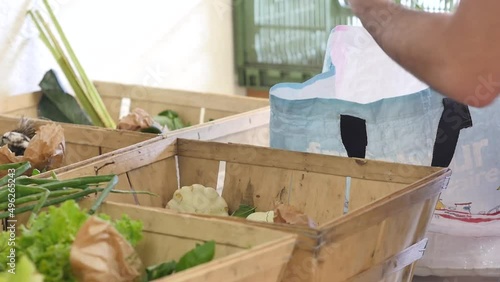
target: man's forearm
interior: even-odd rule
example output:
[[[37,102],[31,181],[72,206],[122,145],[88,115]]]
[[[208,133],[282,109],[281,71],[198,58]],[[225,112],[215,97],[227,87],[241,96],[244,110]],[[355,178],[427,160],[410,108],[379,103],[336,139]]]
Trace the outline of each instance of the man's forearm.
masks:
[[[457,101],[474,106],[486,106],[495,99],[500,91],[500,19],[496,13],[500,8],[500,0],[484,0],[480,1],[462,0],[456,12],[452,14],[427,13],[407,9],[388,0],[351,0],[354,13],[360,18],[365,27],[385,52],[404,68],[439,92]]]
[[[453,61],[448,59],[449,53],[446,47],[446,37],[450,16],[446,14],[440,14],[436,13],[432,14],[407,9],[402,6],[389,2],[381,2],[371,6],[358,12],[358,16],[365,27],[385,52],[398,63],[411,72],[418,78],[430,83],[437,82],[442,78],[440,74],[445,65]]]

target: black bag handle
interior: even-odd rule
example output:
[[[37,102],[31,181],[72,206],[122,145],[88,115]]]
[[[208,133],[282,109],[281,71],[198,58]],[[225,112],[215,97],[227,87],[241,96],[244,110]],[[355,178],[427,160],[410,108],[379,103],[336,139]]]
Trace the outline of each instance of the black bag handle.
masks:
[[[448,98],[444,98],[443,101],[444,108],[439,123],[433,150],[433,156],[431,166],[436,167],[448,167],[453,159],[461,130],[473,126],[472,119],[468,106],[454,101]]]
[[[340,128],[341,138],[348,155],[348,157],[361,158],[365,158],[366,154],[366,149],[368,142],[367,138],[366,121],[363,119],[347,115],[340,115]]]
[[[467,128],[472,127],[472,118],[470,114],[469,107],[463,104],[454,101],[448,98],[443,98],[444,109],[439,122],[434,145],[431,166],[438,167],[448,167],[453,159],[461,130]],[[368,142],[366,127],[366,120],[347,115],[340,115],[340,131],[342,141],[349,157],[362,158],[366,158],[366,149]]]

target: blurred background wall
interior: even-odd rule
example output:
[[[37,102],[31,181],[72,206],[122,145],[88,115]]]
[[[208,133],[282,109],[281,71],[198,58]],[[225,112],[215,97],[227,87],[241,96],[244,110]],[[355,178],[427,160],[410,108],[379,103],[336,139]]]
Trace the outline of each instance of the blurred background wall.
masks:
[[[166,0],[51,0],[52,5],[61,24],[80,61],[91,79],[195,91],[228,94],[245,94],[244,88],[237,85],[234,71],[231,0],[186,0],[180,1]],[[58,69],[49,52],[37,37],[31,21],[25,17],[25,13],[30,5],[40,5],[42,1],[24,0],[0,0],[0,95],[9,95],[28,92],[38,89],[38,84],[45,72],[51,68]]]

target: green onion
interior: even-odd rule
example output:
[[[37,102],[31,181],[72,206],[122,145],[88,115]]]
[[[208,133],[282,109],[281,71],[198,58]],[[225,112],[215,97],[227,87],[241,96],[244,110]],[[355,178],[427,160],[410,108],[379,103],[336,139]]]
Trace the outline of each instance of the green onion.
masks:
[[[72,88],[77,99],[82,107],[88,114],[94,125],[109,128],[116,128],[116,125],[106,108],[103,101],[94,85],[90,80],[81,65],[67,39],[47,0],[42,1],[49,14],[51,20],[63,44],[61,44],[47,22],[43,17],[39,11],[28,11],[28,15],[32,18],[40,34],[40,38],[52,54],[65,75]]]

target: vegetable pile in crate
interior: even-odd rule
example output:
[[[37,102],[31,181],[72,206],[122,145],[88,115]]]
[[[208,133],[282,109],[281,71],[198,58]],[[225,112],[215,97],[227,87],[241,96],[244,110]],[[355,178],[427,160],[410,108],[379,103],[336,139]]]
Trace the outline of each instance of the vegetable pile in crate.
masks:
[[[107,128],[116,128],[117,123],[119,128],[126,127],[133,121],[137,126],[147,122],[148,127],[139,129],[151,128],[151,118],[157,114],[155,121],[164,126],[166,131],[176,130],[185,126],[182,121],[182,117],[177,114],[178,109],[165,107],[165,101],[171,101],[169,96],[161,97],[160,101],[155,101],[154,96],[147,96],[143,91],[148,89],[126,89],[130,96],[125,95],[120,97],[134,98],[133,95],[139,98],[139,103],[132,101],[132,112],[130,118],[121,126],[116,120],[122,118],[122,108],[115,104],[105,103],[105,97],[99,93],[102,92],[89,78],[78,59],[57,18],[48,0],[42,0],[43,4],[32,10],[27,11],[29,17],[27,17],[28,23],[37,28],[41,40],[50,51],[76,96],[69,95],[63,88],[55,71],[49,70],[45,75],[40,83],[42,95],[37,103],[38,109],[36,114],[57,121],[100,126]],[[245,99],[241,97],[235,97],[232,102],[247,102],[243,105],[223,103],[222,107],[217,104],[224,101],[225,95],[185,95],[181,92],[180,100],[188,101],[187,106],[192,108],[197,107],[195,99],[203,97],[210,104],[215,104],[213,108],[219,112],[211,112],[212,108],[208,106],[207,120],[219,118],[220,111],[238,112],[237,108],[243,108],[248,109],[252,103],[261,106],[267,105],[264,99]],[[195,120],[188,120],[187,124],[195,124],[205,121],[200,118]],[[200,106],[201,110],[205,110],[205,106]],[[227,117],[227,112],[222,114]],[[26,107],[24,102],[22,107]]]
[[[94,81],[93,83],[100,95],[107,110],[114,121],[118,125],[121,118],[139,108],[148,113],[154,120],[162,125],[168,125],[170,132],[181,128],[192,127],[204,123],[262,108],[269,106],[269,100],[235,95],[216,94],[167,89],[138,85],[114,83],[110,82]],[[9,116],[19,117],[23,115],[33,118],[43,117],[43,113],[40,113],[40,102],[44,94],[42,90],[36,92],[0,98],[0,114]],[[69,120],[64,121],[60,121],[76,125],[76,122]]]
[[[152,88],[147,87],[100,82],[95,85],[100,91],[102,97],[114,120],[119,123],[120,111],[122,104],[126,107],[130,98],[132,109],[139,107],[153,113],[164,114],[164,117],[153,117],[159,121],[157,128],[171,123],[175,129],[162,135],[201,139],[213,139],[239,133],[247,129],[252,130],[260,125],[256,123],[251,123],[251,119],[230,119],[233,115],[237,116],[245,112],[255,110],[269,105],[268,100],[226,95],[196,93]],[[66,155],[62,165],[68,165],[135,144],[153,139],[158,136],[158,131],[145,125],[151,133],[127,130],[110,129],[96,126],[65,123],[57,123],[63,128],[66,141]],[[48,124],[48,121],[39,119],[36,109],[42,93],[34,93],[0,98],[0,134],[11,131],[16,128],[21,116],[30,117],[39,124]],[[181,123],[194,125],[180,129]],[[226,122],[235,124],[231,126],[226,126]],[[244,136],[255,138],[249,133]],[[172,118],[172,114],[178,116]]]
[[[103,203],[93,216],[86,211],[95,203],[88,198],[78,203],[68,200],[58,207],[53,206],[39,214],[25,226],[20,228],[15,243],[15,263],[8,257],[12,250],[7,243],[10,237],[10,231],[0,232],[0,281],[56,281],[214,281],[279,281],[292,252],[297,237],[282,232],[214,219],[203,219],[187,215],[174,214],[164,210],[156,210],[115,203]]]
[[[65,123],[96,126],[109,129],[118,129],[150,133],[164,134],[187,127],[193,124],[198,124],[270,105],[269,101],[265,99],[252,98],[229,95],[194,93],[185,91],[167,90],[135,85],[124,85],[115,83],[93,82],[89,79],[78,59],[52,9],[47,0],[43,0],[43,7],[48,17],[44,18],[43,14],[38,10],[29,10],[28,14],[32,24],[38,29],[40,38],[54,57],[66,79],[74,92],[74,96],[69,94],[63,87],[56,71],[52,70],[47,71],[39,84],[41,91],[33,93],[8,97],[0,105],[0,113],[6,115],[24,115],[30,117],[37,117]]]
[[[408,281],[412,275],[412,264],[422,256],[426,244],[425,233],[441,191],[446,185],[450,173],[448,169],[416,166],[286,151],[253,146],[169,138],[139,147],[129,147],[130,151],[115,155],[102,156],[93,162],[71,170],[63,169],[58,173],[63,177],[73,177],[97,171],[101,174],[112,173],[120,176],[120,190],[146,190],[161,196],[156,198],[143,195],[111,195],[109,200],[146,206],[173,209],[196,214],[201,217],[211,217],[221,213],[221,206],[225,213],[217,218],[287,231],[299,235],[299,240],[283,281]],[[266,212],[270,222],[259,222],[252,219],[254,212]],[[220,200],[212,192],[203,191],[201,186],[222,191]]]
[[[49,121],[25,118],[21,119],[14,117],[0,116],[0,135],[5,137],[0,145],[1,146],[2,155],[7,155],[11,152],[19,157],[24,156],[35,166],[42,170],[45,168],[50,169],[75,163],[86,160],[104,153],[112,151],[145,141],[152,138],[151,134],[124,131],[110,130],[98,127],[77,125],[62,123],[56,123]],[[34,131],[44,128],[44,134],[36,138],[24,129],[19,123],[28,122]],[[8,158],[12,162],[21,160],[14,158]],[[26,150],[29,146],[33,148],[29,150]],[[35,141],[41,139],[41,143]],[[20,139],[24,143],[19,143]],[[43,162],[47,163],[46,167]]]
[[[23,116],[50,120],[62,123],[68,138],[68,154],[64,165],[78,162],[103,153],[121,148],[153,138],[159,134],[168,135],[176,134],[184,128],[196,131],[199,124],[270,105],[268,100],[228,95],[220,95],[161,89],[141,86],[91,81],[84,70],[64,33],[62,28],[47,0],[43,0],[43,5],[38,5],[37,9],[28,11],[27,24],[37,28],[41,41],[45,44],[59,66],[74,95],[62,87],[59,75],[55,70],[48,70],[39,84],[41,91],[28,94],[11,96],[0,99],[0,114],[13,117]],[[12,130],[8,124],[3,124],[7,130]],[[10,126],[15,126],[13,121]]]
[[[154,142],[155,138],[163,138],[152,134],[122,130],[113,130],[92,126],[79,125],[64,123],[54,123],[49,121],[37,119],[27,119],[36,130],[42,126],[56,127],[64,139],[64,154],[62,151],[54,156],[60,156],[60,162],[52,161],[49,169],[74,164],[108,152],[119,153],[120,149],[143,142]],[[269,142],[269,129],[268,124],[269,107],[263,108],[224,118],[211,122],[176,131],[168,135],[182,138],[206,140],[215,140],[223,142],[233,142],[253,144],[268,146]],[[0,136],[14,131],[19,131],[21,118],[0,115]],[[49,142],[57,148],[58,140],[51,137]],[[16,152],[17,148],[10,148],[12,152]],[[29,135],[22,129],[24,135]],[[50,132],[56,132],[52,128]],[[8,145],[5,143],[0,145]]]

